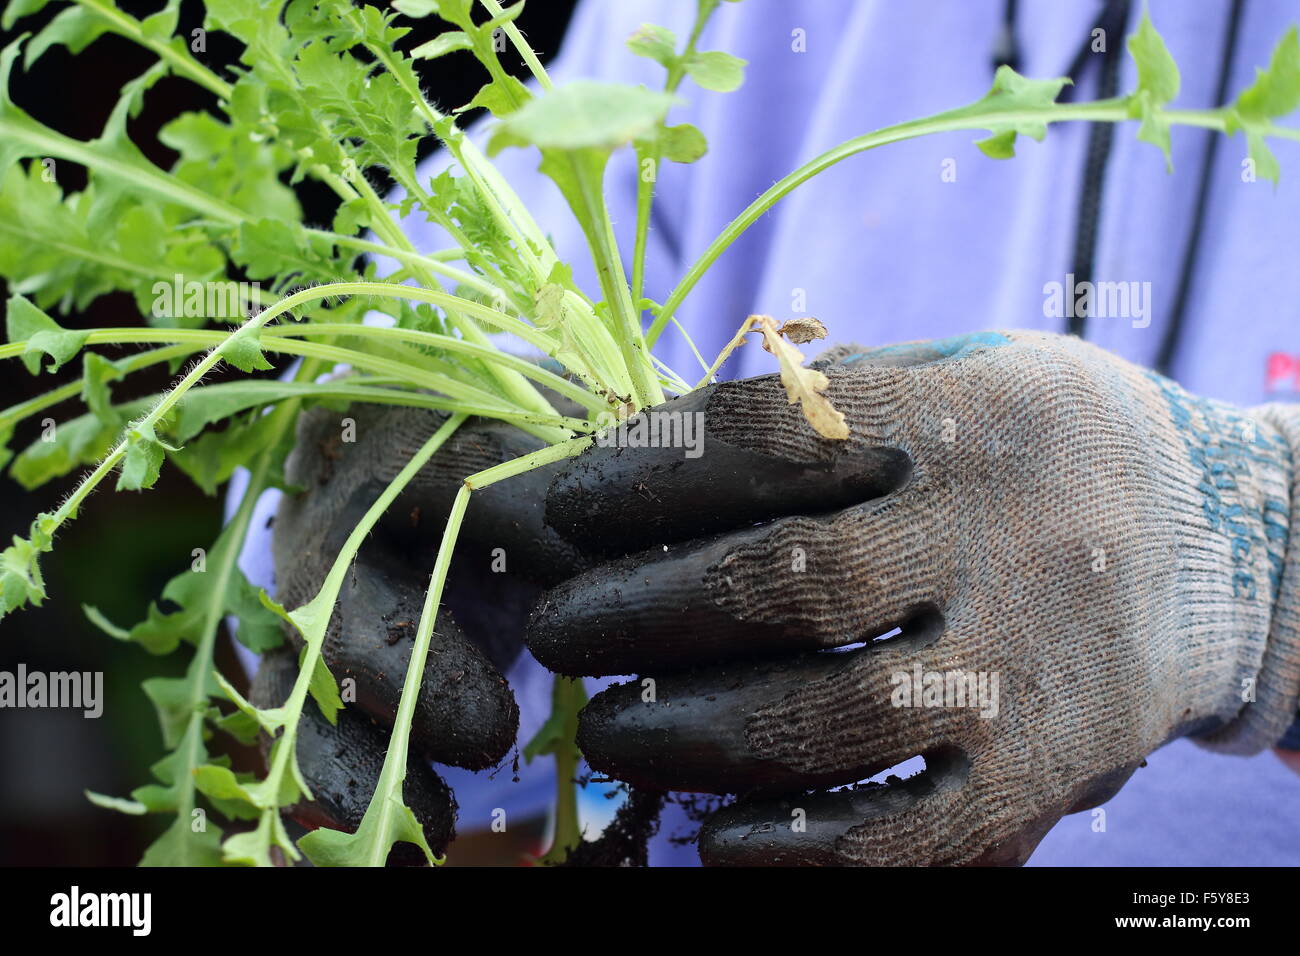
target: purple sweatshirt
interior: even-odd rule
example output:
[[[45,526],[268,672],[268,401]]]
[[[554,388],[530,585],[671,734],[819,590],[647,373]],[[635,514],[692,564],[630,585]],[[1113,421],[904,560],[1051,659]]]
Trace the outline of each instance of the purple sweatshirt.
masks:
[[[1068,330],[1061,299],[1069,299],[1089,128],[1073,124],[1052,128],[1041,145],[1021,136],[1014,161],[990,161],[971,144],[981,134],[951,133],[895,144],[852,158],[800,187],[728,250],[677,312],[707,361],[717,354],[747,314],[815,315],[829,327],[831,340],[871,345],[999,328]],[[730,95],[702,91],[687,80],[670,121],[695,123],[709,139],[709,154],[691,167],[666,163],[660,174],[645,293],[661,301],[718,232],[767,186],[802,163],[849,137],[977,100],[992,83],[992,50],[1004,22],[1004,0],[846,1],[747,0],[722,4],[698,48],[725,50],[749,60],[744,87]],[[1193,392],[1246,405],[1300,396],[1300,274],[1291,255],[1300,236],[1300,148],[1274,143],[1283,171],[1280,187],[1243,175],[1244,142],[1222,141],[1208,183],[1199,256],[1169,372]],[[1046,836],[1030,863],[1051,865],[1294,865],[1300,862],[1300,780],[1269,753],[1246,759],[1216,756],[1180,740],[1156,752],[1104,811],[1067,816]],[[1124,284],[1131,297],[1122,315],[1089,318],[1086,337],[1138,363],[1154,365],[1168,329],[1197,199],[1204,130],[1173,129],[1173,173],[1129,123],[1115,130],[1100,201],[1092,280]],[[687,35],[696,5],[690,0],[584,0],[551,72],[558,81],[580,78],[663,85],[662,67],[627,52],[623,41],[644,21]],[[1038,78],[1062,75],[1086,45],[1076,96],[1095,99],[1102,56],[1090,49],[1100,1],[1023,0],[1014,27],[1022,48],[1019,72]],[[1150,14],[1182,70],[1179,107],[1212,107],[1230,6],[1218,0],[1150,0]],[[519,818],[547,805],[554,789],[550,760],[524,768],[519,781],[440,768],[457,793],[462,831],[487,825],[496,806]],[[535,172],[536,152],[508,149],[497,161],[586,289],[599,289],[579,230],[554,186]],[[1228,88],[1231,96],[1248,84],[1296,13],[1290,4],[1269,1],[1245,4]],[[526,654],[509,676],[521,703],[521,744],[529,738],[549,710],[550,676]],[[611,212],[625,255],[633,243],[636,168],[626,149],[610,165],[607,182]],[[688,829],[680,812],[669,810],[651,863],[690,863],[696,854],[665,839]],[[656,352],[690,381],[697,365],[681,336],[669,327]],[[774,371],[771,355],[745,347],[723,369],[729,378]],[[243,557],[250,578],[269,587],[268,548],[252,540]],[[441,248],[446,242],[414,216],[404,224],[419,248]],[[614,806],[591,789],[583,805],[594,829]],[[1119,92],[1135,87],[1133,63],[1123,56]],[[1135,8],[1126,29],[1104,38],[1117,46],[1137,22]]]

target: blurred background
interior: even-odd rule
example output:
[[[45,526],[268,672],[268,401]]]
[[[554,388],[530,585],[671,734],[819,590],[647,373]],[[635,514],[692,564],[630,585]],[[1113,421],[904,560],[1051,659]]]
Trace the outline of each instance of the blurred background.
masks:
[[[188,567],[194,547],[209,547],[221,525],[221,498],[207,497],[179,471],[165,467],[157,486],[145,493],[100,493],[91,498],[42,564],[50,597],[42,608],[28,608],[0,621],[0,671],[14,672],[21,662],[30,671],[103,671],[103,716],[89,720],[73,709],[0,709],[0,865],[133,865],[168,821],[160,816],[131,817],[95,807],[83,796],[85,788],[119,797],[152,780],[148,767],[164,753],[156,717],[139,684],[148,677],[180,675],[187,661],[187,648],[162,658],[112,640],[87,621],[81,605],[94,605],[110,620],[127,627],[141,620],[168,580]],[[9,93],[16,105],[63,133],[85,140],[98,136],[123,84],[152,66],[153,55],[122,38],[105,34],[76,57],[60,46],[44,54],[26,74],[16,66]],[[157,129],[182,112],[215,109],[215,99],[196,85],[173,77],[154,85],[131,129],[132,139],[159,166],[168,168],[177,155],[156,142]],[[0,535],[26,534],[32,517],[53,507],[75,485],[78,473],[28,492],[7,476],[0,480]],[[427,94],[445,108],[468,102],[486,79],[469,57],[450,56],[417,64]],[[545,62],[557,51],[576,0],[546,0],[528,4],[517,23]],[[81,374],[80,362],[69,363],[56,375],[30,376],[18,362],[8,362],[0,375],[0,409],[32,397]],[[58,315],[65,328],[144,325],[129,294],[100,297],[85,313]],[[336,203],[332,192],[306,181],[296,188],[309,223],[330,222]],[[213,31],[199,59],[219,73],[238,60],[239,44]],[[164,367],[135,374],[114,391],[123,400],[158,391],[170,382]],[[413,29],[400,45],[408,50],[440,31],[435,22],[406,21]],[[203,24],[201,3],[184,2],[178,32],[182,37]],[[217,656],[223,672],[243,682],[228,636],[222,635]],[[84,172],[60,161],[58,177],[66,193],[84,187]],[[19,31],[36,31],[66,6],[51,3],[39,17],[19,21]],[[39,436],[39,421],[21,425],[11,445],[17,452]],[[158,11],[162,2],[124,2],[117,5],[138,18]],[[235,769],[255,769],[260,759],[253,750],[234,752]],[[76,402],[51,410],[56,421],[80,413]],[[527,74],[511,51],[501,59],[521,77]],[[0,45],[7,45],[17,34],[0,32]],[[220,365],[209,380],[220,381],[225,367]],[[10,294],[0,278],[0,297]]]

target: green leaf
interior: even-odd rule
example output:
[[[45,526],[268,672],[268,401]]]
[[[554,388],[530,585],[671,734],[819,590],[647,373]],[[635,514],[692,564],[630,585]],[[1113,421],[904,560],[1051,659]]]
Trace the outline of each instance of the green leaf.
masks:
[[[300,849],[316,866],[363,866],[383,865],[393,845],[398,842],[409,842],[419,847],[431,864],[441,864],[441,859],[435,857],[415,813],[401,800],[400,787],[385,799],[372,800],[357,831],[351,834],[322,827],[306,835],[297,843]]]
[[[1002,159],[1014,157],[1014,145],[1017,135],[1023,134],[1041,142],[1046,134],[1046,122],[1009,117],[1005,122],[1000,121],[997,114],[1013,114],[1026,110],[1038,110],[1052,105],[1063,87],[1072,81],[1064,77],[1045,80],[1034,80],[1023,77],[1004,64],[996,72],[993,86],[984,97],[972,104],[944,115],[959,117],[966,114],[986,115],[992,114],[986,127],[992,135],[975,143],[989,158]]]
[[[222,847],[222,858],[226,863],[266,867],[274,865],[270,855],[271,846],[287,847],[293,851],[293,844],[277,812],[262,813],[258,827],[252,831],[235,835],[226,840]]]
[[[358,165],[382,165],[394,170],[410,170],[415,165],[417,138],[425,133],[425,125],[415,103],[394,74],[385,71],[372,75],[373,67],[350,55],[337,55],[326,41],[311,41],[298,51],[293,67],[302,87],[297,95],[311,115],[303,123],[319,130],[321,115],[334,125],[328,140],[312,144],[312,151],[336,164],[340,153],[337,141],[340,136],[352,140],[348,147]],[[385,38],[390,32],[380,19],[370,23],[368,41],[391,47]],[[395,64],[408,83],[418,84],[410,59],[403,58]],[[373,7],[362,7],[363,19],[365,11],[379,15]]]
[[[663,157],[671,161],[681,163],[693,163],[705,155],[708,148],[704,134],[696,127],[690,124],[682,124],[661,129],[659,133],[659,145]]]
[[[13,435],[13,427],[12,423],[0,422],[0,468],[4,467],[13,458],[13,453],[8,444]]]
[[[274,219],[255,220],[240,223],[237,243],[232,254],[236,263],[243,267],[251,279],[275,277],[283,282],[294,276],[302,280],[329,281],[337,278],[338,269],[333,259],[328,241],[308,235],[300,223]]]
[[[521,752],[527,764],[537,757],[553,754],[568,742],[565,735],[566,715],[553,708],[547,719],[525,746]]]
[[[405,7],[414,6],[418,8],[432,7],[432,12],[441,18],[458,26],[465,27],[472,23],[471,17],[475,0],[413,0],[400,0]]]
[[[147,812],[147,808],[144,804],[134,800],[107,796],[87,789],[82,792],[92,804],[128,815],[142,815]]]
[[[227,481],[237,468],[245,466],[267,447],[269,442],[279,437],[283,446],[279,453],[280,463],[293,444],[292,431],[281,434],[274,418],[268,415],[254,414],[249,421],[231,422],[226,428],[207,432],[170,455],[171,461],[184,472],[208,495],[215,495],[219,487]],[[284,481],[282,474],[275,474],[271,484],[283,487]]]
[[[121,429],[106,425],[93,414],[87,413],[59,424],[54,428],[52,441],[42,437],[35,440],[16,457],[10,469],[10,475],[29,491],[54,478],[67,474],[79,466],[94,463],[103,457],[112,446]],[[124,418],[128,419],[145,413],[157,398],[144,398],[115,406],[115,410]]]
[[[585,689],[580,680],[558,678],[553,682],[551,711],[548,718],[529,742],[524,746],[523,755],[527,763],[540,756],[557,754],[564,750],[570,750],[575,758],[581,756],[575,743],[577,713],[587,701]]]
[[[245,746],[251,746],[257,743],[260,727],[258,721],[244,712],[238,710],[223,716],[216,721],[216,727],[228,733]]]
[[[228,524],[208,550],[201,571],[190,568],[169,580],[162,592],[162,600],[178,606],[177,611],[163,612],[155,602],[149,606],[145,620],[127,630],[110,623],[95,607],[84,607],[87,618],[111,637],[138,644],[151,654],[169,654],[183,641],[197,646],[206,632],[217,625],[225,614],[233,615],[240,621],[236,634],[241,643],[260,654],[283,642],[279,619],[262,605],[259,590],[248,581],[236,563],[231,528]]]
[[[497,117],[504,117],[517,111],[519,104],[524,103],[533,98],[531,94],[521,81],[507,74],[502,77],[501,81],[492,81],[482,86],[471,101],[454,111],[458,113],[477,108],[484,108]]]
[[[492,17],[483,23],[480,29],[480,35],[489,38],[497,28],[518,19],[525,7],[525,0],[518,0],[518,2],[504,8],[501,14]]]
[[[744,69],[747,61],[722,51],[695,52],[683,62],[683,67],[688,74],[700,87],[717,92],[731,92],[743,85]]]
[[[122,379],[125,375],[124,370],[116,363],[94,352],[87,352],[84,357],[81,397],[94,416],[105,426],[115,431],[121,428],[124,422],[123,416],[112,404],[108,382]]]
[[[1129,113],[1132,117],[1142,119],[1137,138],[1160,147],[1165,157],[1167,169],[1172,170],[1169,124],[1161,115],[1162,107],[1177,96],[1180,88],[1180,75],[1176,64],[1144,8],[1139,27],[1127,40],[1127,48],[1137,67],[1138,88],[1130,97]]]
[[[671,68],[677,59],[676,46],[677,41],[674,33],[666,28],[645,22],[627,39],[627,46],[634,54],[652,59],[666,68]]]
[[[1256,69],[1256,80],[1240,94],[1234,105],[1234,110],[1241,119],[1248,121],[1263,121],[1287,115],[1300,107],[1300,41],[1295,25],[1289,28],[1273,50],[1268,68],[1264,70]]]
[[[219,866],[222,862],[220,849],[222,830],[213,822],[206,822],[203,830],[196,832],[193,820],[186,816],[178,815],[171,825],[146,851],[140,862],[141,867],[184,867]]]
[[[571,150],[594,149],[609,151],[648,133],[661,122],[675,100],[670,94],[649,91],[646,87],[583,81],[574,81],[535,98],[499,123],[489,142],[489,153],[494,155],[507,146],[536,146],[543,149]]]
[[[285,710],[283,706],[272,708],[258,708],[245,699],[220,673],[215,673],[215,680],[221,691],[238,709],[227,718],[222,718],[223,722],[239,714],[242,720],[234,722],[241,732],[255,735],[258,729],[266,732],[268,736],[275,737],[286,724]],[[268,608],[275,603],[268,598]]]
[[[252,329],[245,329],[225,342],[220,349],[223,358],[233,366],[246,373],[250,373],[256,370],[269,370],[274,367],[265,357],[261,349],[256,331]]]
[[[392,7],[408,17],[415,18],[422,18],[439,13],[437,0],[392,0]]]
[[[162,730],[165,744],[170,750],[178,746],[189,725],[195,707],[191,699],[191,683],[186,677],[154,677],[143,682],[142,689],[153,704]],[[135,799],[141,799],[134,792]]]
[[[255,798],[245,787],[245,782],[239,780],[229,768],[213,764],[207,764],[196,769],[193,774],[196,788],[211,799],[229,802],[240,801],[251,807],[256,808]]]
[[[52,536],[54,529],[54,520],[51,514],[42,513],[32,522],[28,539],[13,536],[11,545],[0,552],[0,618],[30,602],[33,606],[40,606],[46,595],[43,578],[39,565],[39,556],[52,550]]]
[[[259,379],[250,379],[196,387],[187,392],[178,402],[175,411],[175,422],[169,432],[176,442],[185,444],[207,426],[247,410],[271,404],[289,398],[311,399],[341,410],[346,407],[349,396],[362,401],[373,393],[363,389],[350,389],[346,382],[313,383]],[[336,393],[339,397],[331,400]]]
[[[1009,159],[1015,157],[1015,143],[1017,131],[1013,129],[1008,129],[976,142],[977,147],[988,157],[994,159]]]
[[[369,206],[363,196],[341,203],[336,211],[332,226],[334,231],[343,235],[354,235],[361,230],[369,227],[371,223],[371,218]]]
[[[1226,130],[1229,134],[1242,130],[1246,136],[1249,156],[1255,165],[1257,176],[1278,183],[1280,178],[1280,165],[1265,140],[1265,132],[1273,119],[1290,114],[1300,105],[1300,46],[1296,27],[1292,26],[1275,47],[1266,70],[1257,69],[1255,81],[1241,93],[1229,112]]]
[[[116,486],[116,490],[143,490],[151,487],[157,482],[166,450],[174,450],[158,439],[153,426],[142,421],[129,427],[127,438],[128,443]]]
[[[309,691],[326,719],[331,725],[337,724],[337,714],[344,706],[335,680],[323,658],[318,655],[309,683]],[[299,656],[300,668],[307,651],[305,645]]]
[[[165,8],[141,20],[141,32],[146,38],[165,43],[171,39],[175,33],[179,17],[179,0],[170,0]]]
[[[469,36],[462,31],[448,31],[423,44],[414,48],[409,55],[416,59],[435,59],[455,51],[471,49],[473,44]]]
[[[3,15],[0,19],[0,27],[8,32],[18,20],[38,12],[46,6],[49,0],[8,0]]]
[[[152,313],[153,286],[160,280],[171,281],[178,272],[190,279],[205,280],[225,269],[225,257],[201,228],[176,226],[170,212],[164,217],[161,204],[147,204],[119,192],[99,190],[93,170],[90,185],[84,192],[64,196],[55,177],[44,175],[57,170],[32,161],[26,170],[18,163],[0,178],[0,273],[6,277],[12,289],[20,289],[40,307],[84,309],[99,296],[117,290],[132,292],[141,311]]]
[[[64,9],[31,40],[25,51],[24,68],[29,70],[31,65],[50,48],[57,45],[64,45],[72,55],[78,54],[109,29],[109,24],[104,18],[83,7],[74,5]]]
[[[51,359],[47,369],[53,372],[76,355],[81,349],[88,335],[85,331],[63,329],[51,318],[21,295],[10,296],[7,305],[6,330],[7,340],[12,343],[28,342],[21,358],[28,371],[34,375],[40,373],[40,354],[47,354]]]

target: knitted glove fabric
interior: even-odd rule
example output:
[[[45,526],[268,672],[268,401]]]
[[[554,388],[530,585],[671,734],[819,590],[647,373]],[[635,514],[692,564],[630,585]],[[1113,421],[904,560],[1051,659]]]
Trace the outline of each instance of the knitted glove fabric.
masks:
[[[811,430],[774,376],[718,385],[656,409],[703,416],[702,455],[684,458],[680,448],[594,447],[551,484],[546,519],[584,548],[619,555],[549,591],[535,611],[527,640],[536,657],[563,674],[641,674],[595,697],[582,716],[579,742],[593,768],[640,785],[747,796],[713,816],[700,837],[705,862],[916,864],[1021,863],[1057,818],[1107,800],[1152,750],[1181,735],[1221,752],[1248,754],[1276,743],[1294,718],[1300,689],[1300,607],[1294,455],[1300,444],[1300,412],[1285,405],[1246,410],[1192,396],[1175,384],[1077,338],[1009,331],[871,350],[839,348],[826,356],[827,394],[850,424],[848,441],[826,440]],[[927,771],[906,781],[833,792],[920,753]]]

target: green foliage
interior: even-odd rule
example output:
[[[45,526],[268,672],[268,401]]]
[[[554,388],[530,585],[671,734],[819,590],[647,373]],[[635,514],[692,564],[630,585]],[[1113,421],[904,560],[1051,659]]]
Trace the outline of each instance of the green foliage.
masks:
[[[6,336],[9,342],[25,342],[26,346],[21,356],[23,363],[29,372],[34,375],[40,372],[40,356],[43,352],[51,358],[47,371],[53,372],[80,352],[87,336],[86,332],[62,329],[56,322],[21,295],[11,296],[7,304],[6,323]]]
[[[647,133],[662,121],[673,101],[672,96],[637,87],[588,81],[575,81],[529,102],[498,123],[489,145],[489,155],[494,154],[507,146],[535,146],[543,150],[595,150],[609,152]]]
[[[13,536],[11,545],[0,552],[0,614],[6,614],[29,603],[39,607],[46,595],[43,578],[39,565],[39,558],[41,554],[52,550],[52,538],[55,526],[52,515],[41,514],[33,521],[27,539]]]
[[[1024,114],[1033,114],[1053,106],[1063,87],[1072,81],[1064,77],[1047,80],[1036,80],[1023,77],[1008,66],[1004,65],[997,68],[993,86],[983,99],[956,113],[983,116],[991,121],[981,124],[993,134],[975,144],[988,158],[1007,159],[1015,155],[1014,147],[1017,136],[1022,134],[1039,141],[1046,137],[1047,119],[1038,117],[1026,118]]]
[[[18,358],[39,382],[82,355],[81,376],[0,412],[0,464],[25,488],[90,467],[61,505],[0,553],[0,616],[46,599],[40,563],[59,530],[112,473],[119,491],[147,490],[168,461],[212,495],[241,467],[251,475],[238,511],[200,562],[172,579],[136,625],[121,628],[88,606],[86,616],[110,636],[157,655],[192,649],[184,675],[145,681],[167,753],[128,799],[87,793],[106,810],[171,818],[142,861],[147,865],[271,864],[274,851],[298,858],[280,812],[311,795],[296,763],[296,731],[306,705],[334,720],[344,705],[320,651],[343,579],[368,530],[424,461],[470,413],[515,421],[549,446],[492,474],[492,481],[573,452],[588,424],[558,415],[532,383],[539,371],[500,349],[489,334],[504,333],[563,366],[567,378],[542,379],[590,411],[625,413],[660,401],[681,379],[651,362],[649,349],[683,297],[732,242],[802,181],[858,152],[909,137],[955,130],[987,130],[977,146],[991,158],[1011,158],[1019,135],[1041,140],[1052,122],[1139,120],[1138,137],[1170,152],[1170,126],[1182,123],[1243,134],[1260,175],[1276,183],[1279,167],[1265,140],[1282,132],[1273,122],[1300,106],[1300,42],[1292,28],[1249,88],[1224,110],[1174,111],[1179,71],[1146,14],[1127,46],[1137,66],[1138,88],[1116,101],[1058,104],[1066,78],[1033,80],[1001,67],[988,94],[974,104],[842,143],[774,184],[722,232],[660,307],[642,293],[646,241],[659,163],[699,161],[709,147],[699,128],[669,120],[685,80],[711,93],[738,89],[748,64],[727,52],[696,48],[721,0],[699,0],[688,37],[647,23],[628,39],[629,50],[664,67],[664,89],[583,81],[554,86],[516,25],[525,4],[480,0],[394,0],[391,10],[339,0],[207,0],[204,24],[241,44],[240,67],[221,77],[195,58],[176,31],[178,0],[139,20],[106,0],[65,4],[35,36],[20,37],[0,52],[0,272],[11,287],[0,358]],[[453,415],[388,486],[344,545],[319,593],[303,607],[285,609],[250,584],[236,566],[258,494],[284,485],[283,466],[302,407],[353,400],[442,408]],[[10,73],[59,46],[77,54],[108,33],[128,38],[158,57],[149,70],[127,83],[98,136],[85,142],[52,129],[11,102]],[[402,793],[413,699],[404,693],[381,779],[357,834],[317,829],[300,846],[316,864],[382,864],[394,842],[409,841],[434,858]],[[462,113],[480,107],[490,112],[489,155],[509,147],[535,149],[586,238],[601,288],[581,289],[524,202],[460,127]],[[255,651],[274,647],[290,627],[301,636],[300,674],[286,703],[269,709],[253,706],[215,669],[213,653],[221,621],[237,618],[239,639]],[[196,83],[216,97],[213,110],[179,114],[157,136],[177,157],[163,169],[131,137],[132,120],[164,76]],[[604,200],[604,174],[611,154],[633,147],[641,171],[630,282]],[[424,96],[415,64],[448,55],[478,64],[486,78],[470,103],[445,113]],[[573,734],[582,685],[557,680],[552,715],[524,755],[555,757],[563,786],[578,758]],[[406,685],[418,685],[458,527],[469,500],[465,490],[448,524]],[[86,330],[67,317],[114,291],[130,295],[148,327]],[[212,747],[215,734],[274,741],[265,778],[236,774]],[[339,202],[328,230],[305,222],[293,187],[308,178],[331,190]],[[203,377],[221,361],[252,377],[286,355],[304,360],[293,382],[259,377],[205,386]],[[69,400],[83,406],[14,455],[7,447],[28,421]],[[420,215],[446,233],[451,251],[416,250],[393,219]],[[133,373],[166,361],[175,370],[189,359],[184,376],[161,393],[140,395]],[[450,154],[446,170],[423,183],[416,174],[417,147],[431,136]],[[397,49],[410,31],[399,18],[438,18],[447,28],[405,55]],[[11,0],[1,18],[6,30],[46,8],[49,0]],[[212,285],[255,282],[223,313],[204,294]],[[501,38],[514,45],[535,81],[527,86],[500,61]],[[396,180],[404,198],[387,204],[370,184],[379,171]],[[392,315],[396,331],[359,328],[371,309]],[[359,370],[350,380],[315,381],[337,363]],[[557,823],[556,847],[577,839],[575,818]],[[65,189],[67,165],[85,170],[85,188]],[[239,825],[228,835],[205,818],[209,811]],[[146,342],[152,351],[108,352]]]
[[[236,565],[237,549],[232,528],[227,526],[199,562],[168,582],[162,592],[162,599],[177,606],[177,611],[163,612],[155,602],[150,604],[146,619],[128,630],[112,625],[95,607],[85,606],[87,617],[109,636],[138,644],[152,654],[170,654],[183,641],[198,647],[208,619],[212,614],[233,615],[240,622],[235,636],[250,649],[260,653],[280,645],[282,637],[278,618],[262,605],[258,589],[251,585]]]
[[[1178,95],[1181,80],[1177,65],[1144,9],[1138,29],[1127,41],[1127,47],[1136,65],[1138,76],[1138,88],[1129,98],[1130,115],[1141,120],[1138,138],[1159,147],[1165,155],[1167,168],[1171,170],[1169,121],[1159,113],[1163,107]]]
[[[1240,94],[1228,113],[1226,132],[1244,131],[1248,145],[1249,157],[1254,163],[1258,176],[1277,184],[1280,176],[1279,163],[1266,142],[1271,120],[1294,112],[1300,105],[1300,45],[1296,27],[1292,26],[1275,47],[1266,70],[1257,69],[1254,83]]]

